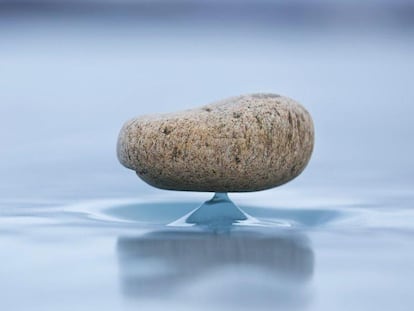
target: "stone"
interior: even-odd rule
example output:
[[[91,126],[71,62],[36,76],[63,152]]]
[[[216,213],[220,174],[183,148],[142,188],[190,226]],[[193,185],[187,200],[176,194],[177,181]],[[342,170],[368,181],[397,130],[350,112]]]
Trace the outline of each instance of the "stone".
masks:
[[[273,94],[251,94],[230,98],[198,108],[175,113],[143,116],[135,118],[125,123],[119,135],[117,147],[118,159],[123,165],[135,171],[140,178],[152,186],[163,189],[172,190],[216,192],[243,192],[263,190],[275,187],[290,181],[303,171],[311,156],[314,143],[314,129],[311,116],[300,104],[289,98]]]

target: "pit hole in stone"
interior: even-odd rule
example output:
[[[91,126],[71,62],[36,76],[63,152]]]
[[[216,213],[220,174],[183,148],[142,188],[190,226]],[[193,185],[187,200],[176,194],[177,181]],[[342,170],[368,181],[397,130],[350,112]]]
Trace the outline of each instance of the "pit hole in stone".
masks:
[[[163,134],[168,135],[173,131],[173,129],[167,126],[165,128],[164,126],[163,133]]]
[[[288,117],[288,121],[291,126],[292,126],[292,117],[290,112],[289,111]]]
[[[240,159],[237,155],[235,158],[235,162],[238,164],[242,161]]]
[[[241,112],[233,112],[233,118],[237,118],[236,119],[241,117],[242,113],[241,115]]]
[[[174,147],[173,150],[172,155],[172,159],[175,160],[179,157],[180,157],[182,153],[181,150],[178,149],[178,147]]]
[[[262,129],[262,127],[263,127],[261,118],[257,115],[256,114],[255,118],[257,122],[260,129]]]

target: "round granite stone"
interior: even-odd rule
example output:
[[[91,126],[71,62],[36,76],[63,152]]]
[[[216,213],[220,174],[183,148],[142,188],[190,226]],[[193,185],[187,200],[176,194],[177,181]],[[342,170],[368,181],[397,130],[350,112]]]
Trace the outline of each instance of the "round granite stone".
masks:
[[[175,113],[143,116],[128,121],[123,127],[119,135],[117,150],[119,161],[125,166],[135,171],[140,178],[149,184],[158,188],[173,190],[219,192],[244,192],[268,189],[286,183],[300,174],[310,159],[314,143],[314,129],[311,116],[300,104],[291,99],[273,94],[250,94],[227,99],[198,108]]]

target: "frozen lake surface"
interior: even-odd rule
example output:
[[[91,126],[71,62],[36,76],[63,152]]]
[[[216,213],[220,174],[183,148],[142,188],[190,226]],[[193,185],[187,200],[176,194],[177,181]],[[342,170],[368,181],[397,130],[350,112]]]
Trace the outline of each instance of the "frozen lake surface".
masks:
[[[414,304],[412,280],[414,276],[414,184],[413,107],[414,38],[412,28],[396,28],[380,25],[367,29],[292,27],[210,27],[183,22],[174,24],[93,19],[53,18],[0,19],[0,185],[0,310],[212,310],[413,310]],[[311,163],[302,175],[287,185],[273,190],[246,194],[230,194],[231,198],[249,214],[265,222],[274,222],[276,226],[237,228],[221,235],[190,229],[169,228],[165,225],[197,207],[212,195],[162,191],[149,187],[118,163],[114,152],[118,131],[124,121],[136,115],[185,109],[234,95],[259,91],[279,93],[297,99],[311,112],[316,126],[316,145]]]

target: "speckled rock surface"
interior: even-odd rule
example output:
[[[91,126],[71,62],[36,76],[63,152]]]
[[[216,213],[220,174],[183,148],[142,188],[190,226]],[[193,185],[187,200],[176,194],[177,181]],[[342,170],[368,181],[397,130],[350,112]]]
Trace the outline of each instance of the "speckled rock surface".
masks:
[[[119,160],[126,167],[136,171],[139,177],[151,185],[162,189],[196,191],[225,192],[241,192],[262,190],[274,187],[287,182],[299,175],[308,163],[313,149],[314,139],[314,130],[311,115],[299,104],[291,99],[273,94],[250,94],[227,99],[195,109],[169,114],[142,116],[128,121],[123,127],[119,135],[117,150]]]

